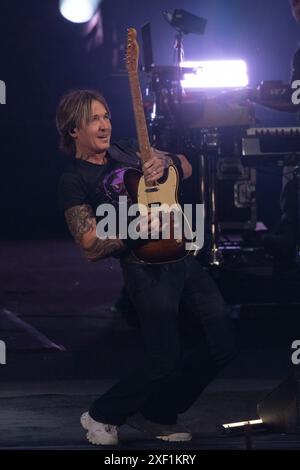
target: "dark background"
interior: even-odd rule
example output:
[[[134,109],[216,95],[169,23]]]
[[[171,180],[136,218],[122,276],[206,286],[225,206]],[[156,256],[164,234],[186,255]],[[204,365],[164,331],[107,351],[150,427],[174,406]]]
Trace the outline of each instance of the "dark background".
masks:
[[[68,160],[57,149],[57,135],[55,127],[55,111],[60,96],[68,90],[76,88],[93,88],[101,90],[109,101],[113,118],[113,138],[117,139],[134,135],[134,125],[127,77],[123,69],[124,44],[126,40],[126,28],[130,26],[138,29],[147,21],[151,21],[155,61],[158,64],[172,64],[173,56],[174,30],[164,21],[162,11],[183,8],[208,20],[205,36],[188,35],[184,41],[186,60],[227,58],[242,58],[248,62],[250,85],[254,86],[262,80],[278,79],[288,83],[290,75],[290,62],[300,36],[300,27],[292,17],[288,0],[262,0],[258,2],[245,0],[103,0],[102,5],[104,40],[102,46],[94,47],[83,34],[83,26],[66,21],[59,12],[57,0],[2,0],[0,6],[0,79],[6,82],[7,104],[0,106],[0,188],[1,239],[33,238],[65,236],[67,232],[57,200],[57,187],[59,176]],[[275,225],[279,212],[280,173],[275,171],[271,174],[260,175],[258,179],[259,216],[269,226]],[[258,114],[265,124],[276,125],[288,125],[294,122],[295,116],[259,109]]]

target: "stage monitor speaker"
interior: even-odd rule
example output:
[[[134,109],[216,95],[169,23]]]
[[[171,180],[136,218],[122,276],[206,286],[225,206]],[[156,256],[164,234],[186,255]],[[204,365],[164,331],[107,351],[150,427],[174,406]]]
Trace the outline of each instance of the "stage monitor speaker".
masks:
[[[269,430],[271,431],[283,433],[300,433],[300,374],[296,367],[293,373],[277,387],[266,396],[257,406],[257,411],[260,418]]]

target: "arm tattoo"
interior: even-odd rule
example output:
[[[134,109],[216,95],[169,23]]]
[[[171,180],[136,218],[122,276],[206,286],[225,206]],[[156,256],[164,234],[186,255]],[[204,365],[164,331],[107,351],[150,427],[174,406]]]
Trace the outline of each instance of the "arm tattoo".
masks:
[[[107,239],[103,240],[96,237],[96,220],[92,207],[86,204],[81,205],[75,206],[65,211],[65,216],[69,229],[77,244],[81,246],[86,257],[91,261],[95,261],[108,257],[113,254],[118,254],[125,251],[125,246],[121,239]],[[95,237],[88,248],[82,247],[82,240],[84,235],[95,230]]]
[[[89,232],[93,230],[96,226],[96,221],[95,216],[91,207],[85,203],[81,205],[75,206],[70,208],[65,211],[65,216],[69,229],[77,244],[80,244],[84,235]]]
[[[87,258],[91,261],[97,261],[98,259],[102,259],[111,256],[112,254],[117,255],[125,250],[125,246],[121,239],[109,239],[103,240],[96,238],[88,249],[83,250]]]

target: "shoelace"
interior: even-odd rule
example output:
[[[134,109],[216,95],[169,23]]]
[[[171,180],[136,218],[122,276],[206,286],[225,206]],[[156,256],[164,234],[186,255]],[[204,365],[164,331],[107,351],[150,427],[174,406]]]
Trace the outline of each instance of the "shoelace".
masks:
[[[91,418],[90,417],[92,424],[91,428],[93,428],[93,431],[103,431],[103,426],[105,431],[106,432],[110,433],[112,432],[116,432],[116,426],[114,425],[105,424],[99,423],[94,420]]]
[[[105,431],[110,433],[111,432],[115,432],[116,430],[116,426],[110,425],[105,425],[104,427]]]

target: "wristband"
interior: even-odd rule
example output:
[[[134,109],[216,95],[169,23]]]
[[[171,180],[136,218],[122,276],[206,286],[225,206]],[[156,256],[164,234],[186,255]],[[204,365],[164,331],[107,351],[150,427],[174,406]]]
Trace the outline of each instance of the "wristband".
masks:
[[[183,179],[184,175],[182,167],[180,158],[175,154],[171,153],[166,154],[171,158],[173,164],[176,168],[178,172],[181,179]]]

